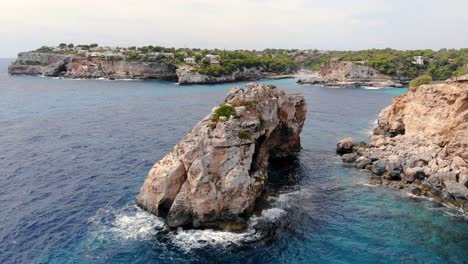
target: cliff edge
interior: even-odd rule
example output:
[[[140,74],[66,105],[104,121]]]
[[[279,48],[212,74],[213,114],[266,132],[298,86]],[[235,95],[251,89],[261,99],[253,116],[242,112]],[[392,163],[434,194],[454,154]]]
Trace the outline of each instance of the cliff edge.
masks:
[[[403,85],[399,82],[388,76],[387,76],[368,66],[361,65],[347,61],[343,61],[331,60],[331,61],[322,65],[319,72],[319,76],[315,78],[305,79],[298,80],[298,83],[303,84],[318,84],[327,86],[344,87],[356,87],[360,86],[375,87],[402,87]]]
[[[264,189],[267,179],[267,165],[270,157],[287,155],[300,147],[300,135],[306,116],[306,105],[303,95],[287,94],[273,86],[258,84],[248,84],[243,88],[235,87],[229,91],[224,103],[216,108],[193,128],[191,132],[168,154],[153,166],[144,182],[136,201],[140,207],[160,217],[164,217],[170,227],[186,226],[201,227],[221,227],[228,223],[242,224],[253,211],[256,200]]]
[[[406,188],[414,195],[423,195],[432,197],[435,202],[468,210],[468,81],[449,81],[442,84],[432,84],[409,88],[407,93],[395,98],[390,106],[384,109],[379,116],[378,123],[368,144],[364,143],[355,144],[350,138],[340,141],[337,146],[337,151],[345,162],[354,164],[357,168],[370,170],[376,175],[370,180],[374,183],[382,183],[399,189]]]

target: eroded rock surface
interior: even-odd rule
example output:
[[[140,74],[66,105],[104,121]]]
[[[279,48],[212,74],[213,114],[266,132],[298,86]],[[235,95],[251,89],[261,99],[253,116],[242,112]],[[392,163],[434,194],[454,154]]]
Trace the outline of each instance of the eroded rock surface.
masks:
[[[152,62],[139,62],[106,60],[97,58],[90,58],[67,55],[33,52],[24,52],[17,55],[17,59],[13,64],[8,67],[9,74],[42,75],[55,77],[76,78],[82,78],[131,79],[154,79],[177,80],[176,70],[176,66],[171,64]]]
[[[218,116],[218,106],[193,128],[191,132],[168,154],[151,169],[137,198],[137,205],[154,214],[166,218],[167,224],[172,227],[185,226],[203,227],[220,226],[228,222],[240,223],[252,212],[256,200],[264,189],[267,179],[267,167],[270,156],[287,155],[300,147],[300,135],[306,116],[306,104],[303,95],[287,94],[269,85],[249,84],[242,88],[236,87],[230,90],[225,100],[226,104],[235,108],[235,114],[228,116]]]
[[[378,124],[368,144],[353,144],[352,153],[341,156],[343,161],[354,164],[357,168],[369,170],[382,178],[378,180],[373,178],[372,183],[382,183],[398,188],[409,188],[414,195],[424,195],[432,197],[435,202],[468,210],[468,83],[463,81],[453,81],[443,84],[424,85],[419,87],[410,88],[406,94],[396,97],[391,105],[383,110],[379,117]]]
[[[349,61],[345,61],[331,60],[331,61],[322,65],[321,66],[318,77],[298,81],[298,83],[305,84],[318,84],[327,86],[346,87],[356,87],[360,86],[377,87],[402,87],[403,85],[398,81],[377,71],[371,67],[357,64]]]
[[[269,77],[261,68],[245,68],[242,70],[236,70],[230,74],[219,76],[212,76],[206,75],[199,73],[192,67],[185,65],[181,65],[177,70],[178,84],[202,84],[219,83],[226,82],[245,81],[256,80]]]

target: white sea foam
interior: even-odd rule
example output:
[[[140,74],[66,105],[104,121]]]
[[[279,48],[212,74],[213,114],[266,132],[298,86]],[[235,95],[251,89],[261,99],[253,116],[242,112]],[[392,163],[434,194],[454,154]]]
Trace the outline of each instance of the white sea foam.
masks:
[[[90,222],[93,227],[94,233],[93,238],[102,240],[111,239],[140,240],[145,240],[152,239],[163,231],[172,244],[185,251],[212,246],[213,247],[228,247],[238,245],[245,242],[257,240],[259,235],[253,227],[260,222],[274,222],[288,213],[282,208],[276,207],[263,210],[260,216],[255,216],[250,219],[248,223],[248,229],[244,232],[240,233],[225,231],[207,229],[203,230],[196,230],[192,229],[186,230],[180,228],[176,231],[167,232],[168,230],[163,221],[163,220],[141,209],[134,205],[129,205],[119,209],[107,208],[100,210],[95,216],[90,218]],[[290,195],[295,193],[282,194],[272,203],[282,205],[287,205]]]
[[[413,194],[409,192],[404,192],[405,195],[412,198],[420,199],[424,200],[433,201],[433,198],[423,195],[418,196]]]
[[[279,208],[271,208],[269,209],[263,210],[261,215],[260,217],[268,221],[274,221],[285,215],[286,215],[287,212],[283,209]]]
[[[384,89],[386,88],[379,87],[375,87],[365,86],[361,86],[361,88],[368,90],[377,90]]]
[[[151,214],[144,211],[138,211],[134,214],[128,214],[130,215],[122,214],[118,215],[115,220],[111,229],[111,231],[117,234],[126,239],[143,239],[143,240],[152,238],[155,235],[164,227],[163,221]]]
[[[92,227],[95,238],[104,240],[107,239],[122,239],[145,240],[150,239],[159,232],[164,229],[164,224],[162,220],[155,216],[141,209],[134,205],[129,205],[120,209],[106,208],[99,210],[96,215],[90,218],[89,221]]]
[[[172,234],[170,238],[171,242],[182,250],[186,251],[190,251],[194,249],[203,248],[208,246],[217,247],[224,247],[224,248],[235,245],[239,245],[243,242],[255,239],[255,235],[254,231],[247,232],[243,233],[237,233],[226,231],[220,231],[208,229],[202,230],[185,230],[179,229],[176,233]]]

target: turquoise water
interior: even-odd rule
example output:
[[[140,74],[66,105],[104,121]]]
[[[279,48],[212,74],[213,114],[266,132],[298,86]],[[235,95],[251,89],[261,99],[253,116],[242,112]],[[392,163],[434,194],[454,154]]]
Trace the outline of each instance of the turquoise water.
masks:
[[[333,89],[316,86],[299,86],[292,80],[267,81],[289,92],[305,94],[308,105],[308,117],[302,135],[303,150],[297,158],[288,162],[276,161],[270,165],[269,177],[274,195],[269,198],[270,207],[251,219],[249,231],[241,234],[208,230],[185,230],[169,231],[161,220],[136,208],[134,200],[151,166],[168,152],[215,105],[222,101],[227,90],[236,84],[182,86],[162,81],[116,81],[68,80],[23,76],[8,76],[6,72],[7,60],[0,60],[0,183],[0,263],[384,263],[468,263],[468,221],[462,213],[435,205],[429,201],[411,196],[404,192],[366,185],[369,173],[343,165],[334,152],[336,141],[349,135],[362,140],[367,138],[381,109],[390,104],[394,96],[404,93],[407,89]]]

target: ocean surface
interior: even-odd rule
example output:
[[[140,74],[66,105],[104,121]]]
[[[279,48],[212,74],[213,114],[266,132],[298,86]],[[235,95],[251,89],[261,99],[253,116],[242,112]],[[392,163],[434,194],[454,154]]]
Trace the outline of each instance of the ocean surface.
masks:
[[[349,135],[361,140],[367,139],[380,111],[389,104],[394,96],[404,93],[406,89],[386,89],[376,90],[360,88],[340,89],[297,85],[294,80],[267,81],[291,93],[304,93],[308,104],[308,116],[302,135],[303,151],[292,161],[271,163],[269,176],[274,195],[268,198],[269,206],[262,213],[251,218],[248,231],[241,233],[206,230],[183,230],[169,231],[161,220],[137,208],[134,201],[150,167],[172,149],[213,106],[223,101],[226,91],[237,84],[179,86],[173,83],[158,81],[69,80],[26,76],[9,76],[6,71],[10,60],[0,60],[0,263],[385,263],[468,263],[468,220],[461,212],[436,205],[427,200],[413,197],[406,192],[368,185],[369,173],[344,165],[334,153],[336,141]]]

